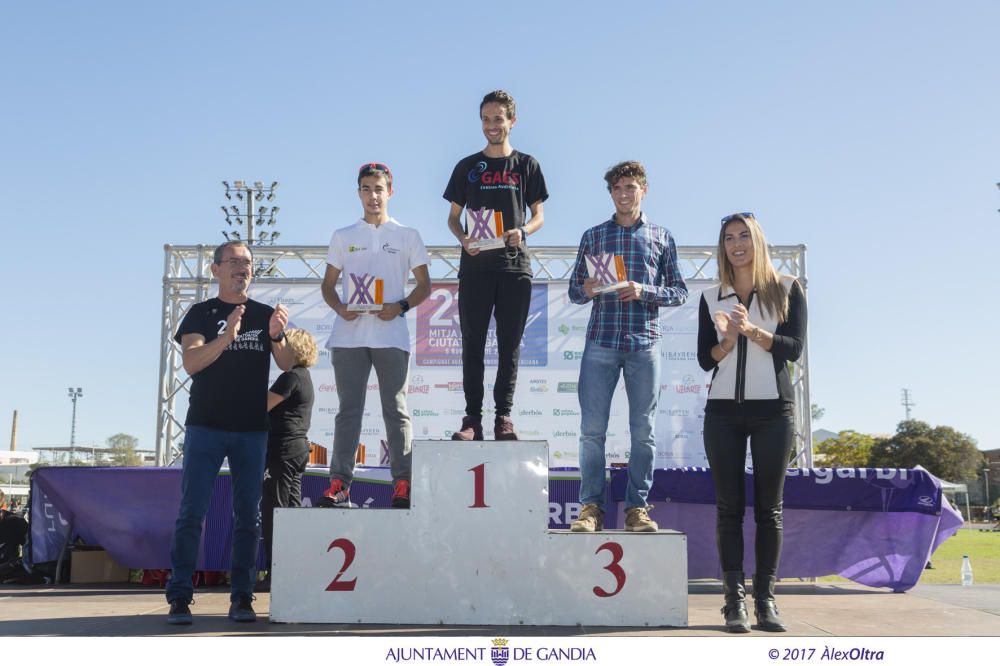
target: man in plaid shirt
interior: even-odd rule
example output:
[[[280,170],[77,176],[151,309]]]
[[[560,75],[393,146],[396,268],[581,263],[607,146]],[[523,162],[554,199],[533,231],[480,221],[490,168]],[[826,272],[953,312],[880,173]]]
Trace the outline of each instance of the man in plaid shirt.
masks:
[[[667,229],[651,224],[641,210],[641,202],[648,190],[645,168],[639,162],[627,161],[612,167],[604,176],[616,210],[611,219],[584,232],[569,285],[569,300],[580,305],[593,301],[578,387],[581,410],[581,428],[579,462],[581,477],[580,499],[583,509],[570,528],[577,532],[601,531],[604,520],[605,477],[605,444],[612,398],[620,376],[624,376],[629,405],[630,450],[626,499],[626,531],[655,532],[658,525],[649,517],[646,499],[652,484],[655,456],[654,426],[660,383],[659,308],[682,305],[687,297],[687,288],[678,268],[675,243]],[[602,280],[588,275],[588,261],[598,271],[624,268],[624,275]],[[617,279],[625,283],[616,290],[597,293],[595,288]]]

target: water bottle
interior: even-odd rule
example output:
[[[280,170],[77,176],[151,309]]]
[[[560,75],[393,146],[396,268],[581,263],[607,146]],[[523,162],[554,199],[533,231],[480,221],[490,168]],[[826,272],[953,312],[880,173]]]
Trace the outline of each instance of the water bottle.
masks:
[[[973,583],[973,573],[970,560],[968,555],[963,555],[963,558],[961,568],[961,586],[971,586]]]

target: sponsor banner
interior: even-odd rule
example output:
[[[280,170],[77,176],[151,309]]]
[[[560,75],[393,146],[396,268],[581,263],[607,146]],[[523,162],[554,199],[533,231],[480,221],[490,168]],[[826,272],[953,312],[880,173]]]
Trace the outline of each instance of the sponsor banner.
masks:
[[[963,519],[942,494],[940,481],[923,469],[805,468],[790,470],[785,482],[783,576],[791,578],[837,574],[864,585],[903,591],[917,584],[930,553],[962,527]],[[67,538],[81,537],[84,543],[101,544],[116,562],[130,568],[169,568],[170,542],[180,498],[180,467],[150,468],[41,467],[31,477],[31,562],[56,561]],[[711,472],[703,467],[656,469],[649,498],[654,507],[650,514],[661,526],[688,534],[688,578],[717,578],[720,574],[715,541],[715,504]],[[229,567],[232,511],[229,473],[225,468],[215,481],[198,568],[223,571]],[[565,527],[579,515],[579,478],[575,470],[549,469],[547,507],[549,528]],[[391,503],[392,485],[387,468],[357,467],[350,499],[360,507],[385,508]],[[605,528],[620,530],[627,483],[626,469],[611,469]],[[310,506],[324,491],[329,480],[324,467],[310,467],[302,479],[303,505]],[[751,540],[755,524],[749,520],[744,523],[746,537]],[[753,571],[753,552],[746,552],[746,566]],[[752,472],[746,471],[746,488],[753,488]]]
[[[513,420],[522,439],[548,440],[552,466],[577,466],[580,422],[577,385],[591,307],[569,302],[566,281],[534,284],[528,322],[522,342]],[[429,298],[407,317],[412,342],[408,397],[414,438],[449,438],[460,425],[465,406],[461,370],[462,343],[456,282],[437,282]],[[659,404],[656,417],[656,467],[707,466],[702,439],[703,410],[710,376],[699,368],[696,356],[699,292],[710,283],[692,283],[687,303],[680,307],[661,309],[665,336],[661,345],[662,369]],[[290,325],[311,331],[321,348],[319,362],[311,371],[316,394],[310,439],[330,449],[339,402],[326,342],[336,315],[324,302],[317,285],[254,286],[251,297],[270,305],[283,302],[289,310]],[[360,444],[364,444],[366,465],[386,464],[386,439],[375,372],[369,377]],[[628,406],[624,381],[620,381],[613,399],[606,448],[607,463],[627,463],[629,453]],[[489,439],[493,417],[492,393],[497,359],[496,338],[492,322],[486,347],[485,406],[484,421]],[[273,366],[271,381],[281,372]]]
[[[15,451],[0,451],[0,466],[26,466],[34,464],[38,462],[39,454],[35,451]]]
[[[444,284],[434,288],[428,299],[417,308],[415,344],[410,348],[414,349],[416,366],[461,366],[462,337],[458,312],[458,284]],[[548,284],[535,284],[532,288],[531,303],[520,351],[519,367],[546,367],[548,354]],[[495,320],[491,320],[487,335],[485,359],[486,366],[497,366],[498,353]]]

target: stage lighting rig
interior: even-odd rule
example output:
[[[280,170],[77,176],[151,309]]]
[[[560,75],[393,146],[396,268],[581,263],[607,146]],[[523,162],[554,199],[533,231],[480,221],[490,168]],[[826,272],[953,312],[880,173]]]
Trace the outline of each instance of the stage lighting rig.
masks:
[[[273,226],[276,222],[277,206],[260,205],[254,210],[255,203],[263,200],[272,201],[275,197],[275,191],[280,184],[273,180],[270,186],[265,186],[263,181],[252,181],[234,180],[231,186],[229,181],[221,181],[225,188],[225,197],[231,201],[233,193],[239,201],[247,203],[244,213],[235,205],[228,207],[222,206],[226,219],[227,225],[241,227],[245,225],[246,231],[244,237],[249,245],[273,244],[277,233],[255,233],[255,225],[266,225]],[[228,233],[224,231],[225,237],[230,240],[241,240],[240,234],[235,231]]]

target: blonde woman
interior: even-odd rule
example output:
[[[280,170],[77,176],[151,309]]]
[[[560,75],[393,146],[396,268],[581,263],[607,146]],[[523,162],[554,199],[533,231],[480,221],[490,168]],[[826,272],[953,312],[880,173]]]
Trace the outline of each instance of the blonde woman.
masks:
[[[266,551],[268,575],[270,575],[273,527],[273,509],[279,507],[301,507],[301,480],[309,459],[309,445],[307,437],[314,400],[314,391],[309,369],[317,363],[318,351],[316,341],[307,330],[293,328],[286,331],[285,337],[295,358],[293,367],[279,376],[268,391],[267,400],[270,421],[265,474],[261,504],[263,533]]]
[[[743,525],[745,505],[745,461],[748,440],[753,466],[756,573],[753,577],[753,595],[757,628],[766,631],[786,631],[773,597],[782,540],[782,500],[784,480],[794,437],[794,399],[787,364],[800,358],[805,338],[807,314],[804,290],[795,278],[777,273],[772,264],[763,232],[753,213],[735,213],[722,219],[717,252],[720,286],[703,292],[700,305],[698,357],[701,368],[714,372],[705,410],[704,442],[714,484],[717,508],[717,537],[726,603],[722,610],[728,631],[742,633],[751,630],[745,603]]]

